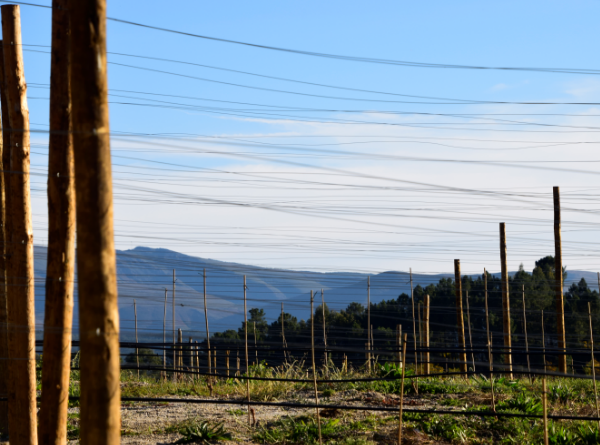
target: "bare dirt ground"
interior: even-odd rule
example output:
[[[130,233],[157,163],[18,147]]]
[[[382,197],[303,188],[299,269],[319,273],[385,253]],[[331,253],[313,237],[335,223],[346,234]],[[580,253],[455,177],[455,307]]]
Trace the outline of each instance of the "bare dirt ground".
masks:
[[[232,398],[232,404],[188,403],[145,403],[123,404],[122,409],[122,432],[121,443],[126,444],[172,444],[183,437],[177,432],[169,432],[173,427],[191,419],[205,420],[213,424],[223,423],[226,431],[232,433],[233,441],[251,444],[256,444],[251,438],[257,428],[264,427],[285,416],[315,415],[314,408],[308,409],[262,406],[253,406],[254,415],[250,419],[256,423],[249,427],[247,408]],[[385,395],[375,392],[361,392],[352,390],[340,392],[331,397],[321,401],[322,404],[366,405],[396,407],[400,398],[395,395]],[[383,425],[375,431],[357,432],[358,436],[376,443],[385,444],[397,443],[397,424],[393,423],[389,425]],[[341,417],[355,421],[363,419],[369,416],[388,417],[393,413],[370,411],[321,410],[322,417]],[[431,398],[405,397],[405,407],[433,408],[439,405]],[[444,443],[431,441],[427,436],[418,431],[405,431],[406,444],[415,444]],[[295,402],[306,403],[314,403],[314,395],[306,394],[296,394]],[[70,412],[77,413],[79,408],[72,408]],[[199,397],[176,397],[194,399]],[[202,397],[203,400],[210,400],[210,397]],[[76,444],[77,440],[69,443]]]

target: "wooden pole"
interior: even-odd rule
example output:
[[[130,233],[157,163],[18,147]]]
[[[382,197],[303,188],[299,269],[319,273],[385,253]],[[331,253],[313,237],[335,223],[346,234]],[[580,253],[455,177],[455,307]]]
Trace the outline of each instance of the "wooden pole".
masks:
[[[176,314],[175,309],[176,287],[176,272],[173,268],[172,289],[172,317],[173,351],[173,370],[175,371],[177,366],[177,362],[176,355],[177,354],[175,344],[176,346]],[[177,377],[177,373],[173,371],[173,380],[175,381]]]
[[[543,416],[544,438],[544,445],[549,445],[548,430],[547,405],[547,391],[546,376],[543,376],[542,384],[543,388],[542,396],[543,408]]]
[[[182,330],[180,327],[178,330],[178,369],[182,371],[183,365],[183,335]],[[178,377],[180,377],[184,375],[178,372]]]
[[[135,299],[133,300],[134,312],[135,336],[136,344],[135,353],[136,357],[137,373],[138,381],[140,376],[139,367],[139,358],[138,339],[137,318],[137,312],[136,301]]]
[[[0,156],[2,167],[0,174],[0,186],[2,190],[1,200],[2,206],[1,220],[0,222],[3,236],[2,243],[3,249],[0,253],[2,257],[0,266],[2,271],[2,287],[0,291],[0,357],[9,358],[8,339],[8,302],[10,269],[12,249],[10,219],[10,185],[11,159],[10,130],[8,106],[5,92],[3,44],[0,40],[0,102],[2,121],[2,152]],[[0,367],[0,393],[3,398],[8,398],[9,372],[9,365],[8,360],[1,360]],[[0,404],[0,432],[4,435],[8,434],[8,402],[3,400]]]
[[[165,289],[164,311],[163,320],[163,369],[166,369],[166,325],[167,305],[167,294],[168,292],[166,288]],[[165,377],[166,375],[166,371],[162,371],[165,372]]]
[[[545,339],[544,318],[544,312],[545,311],[541,310],[541,318],[542,338],[543,357],[544,373],[548,372],[547,371],[546,354],[545,355],[546,346]]]
[[[403,418],[402,420],[403,412],[404,385],[405,375],[405,370],[407,338],[407,334],[404,334],[403,342],[402,357],[401,385],[400,399],[399,408],[399,419],[398,440],[398,444],[401,445],[402,441],[402,426]]]
[[[199,381],[200,379],[200,374],[199,376],[200,370],[200,365],[199,346],[197,339],[195,342],[195,370],[197,374],[196,375],[196,380]]]
[[[595,368],[594,342],[593,338],[592,319],[591,304],[592,303],[588,302],[588,311],[590,331],[590,336],[591,362],[591,367],[593,384],[595,401],[596,411],[597,417],[600,417],[600,410],[597,391],[596,375]],[[598,421],[598,427],[600,431],[600,421]]]
[[[493,369],[492,346],[492,342],[490,333],[489,322],[488,296],[487,281],[487,272],[484,267],[484,301],[485,305],[486,325],[486,331],[488,351],[489,368],[490,374],[490,378],[492,397],[492,409],[495,413],[495,401],[494,390]]]
[[[400,335],[401,329],[401,325],[397,325],[396,328],[396,339],[397,359],[397,366],[398,368],[401,364],[401,333]]]
[[[523,317],[523,323],[525,342],[527,358],[527,363],[529,376],[530,380],[532,380],[529,351],[528,346],[528,341],[527,326],[526,315],[525,292],[525,287],[523,283],[522,288],[522,295]]]
[[[509,281],[507,265],[507,255],[506,236],[505,223],[500,223],[499,227],[500,233],[500,248],[501,270],[501,285],[502,295],[503,317],[503,332],[504,346],[506,350],[504,356],[504,361],[508,371],[509,371],[508,378],[512,380],[512,362],[511,329],[510,310],[509,287]]]
[[[371,344],[369,345],[370,355],[373,361],[373,365],[374,364],[376,359],[374,351],[374,334],[373,327],[371,324],[370,328],[371,338]]]
[[[555,250],[555,295],[557,326],[558,347],[561,353],[558,356],[558,365],[560,373],[567,373],[567,365],[566,347],[566,334],[564,316],[563,279],[561,232],[560,190],[556,185],[553,189],[554,213],[554,228]]]
[[[462,286],[460,266],[460,259],[454,259],[455,277],[455,288],[456,300],[457,322],[459,348],[463,351],[459,353],[460,367],[461,372],[466,374],[467,370],[467,361],[465,349],[466,349],[465,341],[462,296]]]
[[[213,360],[214,367],[213,365],[214,370],[214,374],[218,374],[217,361],[217,348],[215,344],[213,347]],[[215,383],[217,380],[215,376],[215,378]]]
[[[291,361],[291,355],[290,351],[287,350],[287,342],[285,336],[285,331],[284,326],[285,322],[284,309],[283,303],[281,303],[281,311],[282,335],[282,339],[284,350],[284,358],[287,362],[288,357]],[[287,351],[287,355],[286,357],[286,353]]]
[[[318,391],[316,371],[315,350],[314,343],[314,312],[313,308],[314,304],[314,297],[312,289],[310,294],[311,314],[311,341],[312,363],[312,369],[314,390],[316,406],[316,419],[318,427],[319,440],[319,444],[322,445],[322,439],[320,419],[320,415],[318,406],[319,404]]]
[[[76,197],[78,290],[80,319],[81,381],[80,442],[86,445],[119,444],[121,427],[120,404],[119,323],[117,300],[116,261],[114,243],[112,185],[106,54],[106,0],[70,0],[68,9],[72,31],[70,49],[72,97],[72,115]]]
[[[424,362],[425,364],[425,374],[431,374],[429,343],[430,336],[429,329],[430,305],[430,296],[426,295],[424,300],[423,315],[424,320],[423,339],[423,344],[426,349]]]
[[[188,365],[189,369],[193,371],[194,363],[193,342],[193,338],[189,337],[188,343],[189,341],[188,351],[187,356],[188,354]],[[193,379],[194,375],[192,373],[191,377],[193,381]]]
[[[35,359],[35,331],[33,245],[30,192],[30,147],[29,118],[23,60],[19,6],[11,5],[1,6],[6,91],[11,127],[15,129],[11,134],[11,171],[15,172],[11,177],[11,206],[10,210],[12,241],[12,254],[10,271],[12,288],[9,293],[8,306],[8,322],[10,327],[8,336],[9,360],[9,427],[11,444],[37,444],[37,419]]]
[[[246,371],[246,375],[249,376],[249,369],[248,346],[248,332],[247,309],[247,292],[246,277],[245,274],[243,279],[244,301],[244,317],[245,339],[245,353]],[[246,386],[248,409],[248,424],[250,425],[252,424],[251,419],[250,396],[249,381],[250,380],[246,379]]]
[[[325,311],[324,292],[321,288],[322,306],[323,330],[324,352],[324,365],[326,369],[328,365],[327,347],[326,326]]]
[[[230,376],[230,360],[229,362],[230,355],[230,351],[228,350],[226,350],[226,369],[228,379]]]
[[[418,363],[417,346],[416,323],[415,315],[414,294],[413,286],[412,271],[411,267],[409,270],[410,281],[411,299],[412,307],[413,329],[413,340],[415,355],[414,353],[415,367],[415,373],[418,373]]]
[[[206,336],[208,356],[208,373],[211,374],[211,358],[210,350],[211,352],[210,340],[209,327],[207,309],[207,287],[206,274],[206,270],[204,267],[203,272],[203,290],[204,310],[205,320]],[[209,380],[212,380],[212,377],[208,377]]]
[[[371,345],[371,329],[370,312],[371,314],[370,305],[370,276],[368,276],[367,283],[367,362],[368,370],[371,371],[371,351],[370,353]]]
[[[473,349],[472,334],[471,327],[470,316],[469,295],[467,290],[465,293],[465,298],[467,309],[467,320],[469,339],[471,351],[472,367],[474,373],[476,371],[475,364]]]
[[[423,345],[422,324],[421,307],[421,303],[417,303],[417,311],[418,333],[419,336],[418,339],[419,348],[422,349]],[[421,372],[423,371],[423,353],[421,350],[420,354]]]
[[[69,71],[69,51],[70,29],[67,0],[52,0],[52,28],[49,149],[48,174],[48,239],[43,353],[42,372],[42,390],[39,417],[39,441],[45,444],[61,445],[67,442],[67,423],[73,311],[73,293],[75,250],[75,204],[74,167],[71,120],[71,101]]]

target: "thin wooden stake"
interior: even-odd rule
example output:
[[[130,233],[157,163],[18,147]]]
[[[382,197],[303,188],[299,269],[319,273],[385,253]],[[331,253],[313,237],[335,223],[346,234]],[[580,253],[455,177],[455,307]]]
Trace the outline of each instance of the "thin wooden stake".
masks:
[[[239,376],[240,374],[240,360],[239,353],[239,349],[240,348],[236,349],[236,374],[234,375]]]
[[[178,330],[178,369],[181,370],[183,369],[183,335],[182,330],[180,327]],[[179,378],[183,377],[183,374],[179,373],[178,374]]]
[[[205,322],[206,334],[207,350],[209,351],[208,356],[209,357],[208,362],[208,373],[211,374],[211,367],[210,352],[211,348],[210,343],[210,338],[208,318],[207,307],[207,285],[206,274],[206,270],[204,267],[203,272],[203,292],[204,308]],[[208,379],[212,382],[212,377],[209,376]],[[212,384],[211,386],[211,392],[212,390]]]
[[[195,370],[196,374],[194,374],[194,377],[195,381],[200,381],[200,368],[199,349],[199,345],[197,339],[195,342],[194,354],[195,352]]]
[[[10,441],[16,444],[37,444],[37,418],[35,358],[35,316],[34,303],[35,299],[33,253],[33,237],[30,192],[30,145],[29,116],[26,93],[27,87],[25,80],[22,47],[20,16],[19,5],[3,5],[1,9],[6,91],[11,127],[19,130],[11,132],[11,171],[15,172],[11,177],[9,218],[11,219],[12,255],[9,272],[11,287],[8,298],[8,322],[11,327],[8,334],[9,362],[9,392],[8,396]]]
[[[48,171],[48,239],[44,325],[41,402],[39,416],[39,441],[44,444],[61,445],[67,443],[67,424],[73,312],[73,293],[75,250],[75,208],[74,165],[71,120],[71,100],[69,74],[69,50],[70,28],[67,10],[68,0],[54,0],[52,4],[52,29],[49,150]]]
[[[370,307],[370,276],[368,276],[367,281],[367,355],[367,362],[368,370],[371,371],[371,351],[370,353],[371,345],[371,325],[370,316],[371,312]]]
[[[218,374],[217,363],[217,345],[213,346],[213,350],[214,370],[214,374]],[[217,380],[215,377],[215,381]]]
[[[1,217],[3,239],[2,240],[3,249],[0,253],[4,256],[0,259],[3,280],[0,298],[0,357],[9,358],[8,339],[8,300],[11,257],[12,235],[10,216],[11,202],[10,198],[11,166],[11,153],[9,116],[4,75],[4,57],[2,41],[0,39],[0,102],[2,121],[2,147],[1,160],[2,164],[1,181],[3,205]],[[9,389],[9,360],[2,360],[0,364],[0,392],[3,398],[7,398]],[[0,432],[4,435],[8,434],[8,401],[2,401],[0,405]]]
[[[541,319],[542,337],[543,357],[544,373],[547,373],[546,351],[545,334],[544,323],[544,312],[545,311],[541,310]]]
[[[525,342],[527,358],[527,362],[529,377],[530,381],[532,381],[531,369],[530,364],[530,360],[528,344],[527,323],[526,319],[526,315],[525,292],[525,287],[523,283],[522,288],[522,295],[523,317],[523,323]]]
[[[176,272],[173,268],[172,291],[172,319],[173,341],[173,370],[175,371],[177,366],[176,359],[176,317],[175,313],[176,285]],[[177,373],[173,371],[173,380],[175,381],[177,378]]]
[[[467,369],[467,363],[465,338],[464,329],[463,309],[462,300],[462,284],[460,266],[460,259],[454,259],[455,277],[455,286],[456,302],[457,320],[457,324],[459,347],[462,351],[459,355],[460,365],[460,371],[466,375]]]
[[[287,361],[287,356],[286,354],[287,350],[287,346],[285,338],[284,319],[284,304],[282,301],[281,306],[281,319],[282,337],[282,341],[284,356],[284,360]]]
[[[402,441],[402,426],[403,418],[402,420],[403,412],[404,386],[405,374],[405,370],[407,338],[407,334],[404,334],[403,342],[402,357],[401,385],[400,399],[399,408],[399,418],[398,441],[398,445],[401,445]]]
[[[488,351],[488,355],[490,376],[491,389],[492,397],[492,411],[495,412],[495,402],[494,387],[493,366],[492,343],[492,339],[489,326],[489,318],[488,299],[487,276],[487,272],[484,267],[484,301],[485,305],[486,327],[486,331]]]
[[[257,340],[256,323],[257,322],[253,322],[253,331],[254,337],[255,355],[255,365],[259,365],[258,358]]]
[[[138,339],[137,318],[137,312],[136,301],[135,299],[133,300],[134,312],[135,336],[136,344],[135,353],[136,357],[137,375],[138,381],[140,377],[139,362],[139,358]]]
[[[427,294],[424,299],[423,314],[424,321],[423,332],[423,345],[426,350],[424,363],[425,365],[425,374],[429,375],[431,371],[430,361],[429,342],[429,328],[430,306],[430,296]]]
[[[465,297],[467,309],[467,320],[469,339],[471,351],[472,367],[474,373],[476,371],[475,364],[473,349],[472,334],[471,327],[470,316],[469,295],[467,290],[465,293]]]
[[[163,369],[166,369],[166,325],[167,305],[167,294],[168,292],[166,288],[165,289],[164,311],[163,320]],[[166,371],[163,371],[163,374],[165,378],[166,376]]]
[[[314,304],[314,297],[312,289],[311,291],[310,297],[311,309],[311,342],[312,364],[312,368],[314,389],[316,405],[316,418],[318,426],[319,444],[322,445],[322,437],[321,430],[320,415],[318,406],[319,404],[318,391],[316,369],[315,353],[314,340],[314,312],[313,308]]]
[[[549,445],[548,431],[548,427],[547,406],[547,390],[546,377],[544,374],[542,382],[543,390],[542,394],[543,410],[543,415],[544,437],[544,445]]]
[[[324,351],[324,365],[326,369],[328,365],[327,346],[326,326],[325,311],[324,292],[321,288],[322,306],[323,331]]]
[[[563,277],[561,233],[561,220],[560,197],[559,187],[555,186],[553,190],[554,216],[555,261],[555,295],[556,309],[558,346],[560,353],[558,356],[558,362],[559,372],[563,373],[567,373],[567,365],[566,346],[566,333],[564,317]]]
[[[504,346],[506,350],[504,357],[505,364],[509,373],[507,378],[511,379],[513,378],[512,371],[512,353],[511,330],[510,308],[509,285],[509,281],[507,263],[507,255],[506,234],[505,223],[500,223],[499,227],[500,235],[500,247],[501,269],[501,285],[502,295],[503,317],[503,332]]]
[[[490,380],[491,387],[492,403],[492,411],[495,412],[495,393],[494,386],[493,367],[493,363],[492,348],[491,341],[492,340],[488,341],[488,356],[489,360]]]
[[[246,295],[247,291],[246,278],[245,274],[243,280],[244,302],[244,317],[245,339],[245,351],[246,373],[249,377],[249,369],[248,346],[248,332],[247,309],[247,300]],[[248,407],[248,424],[251,425],[251,416],[250,397],[249,380],[246,378],[247,401]]]
[[[588,311],[590,330],[590,337],[591,359],[592,359],[591,363],[593,384],[594,392],[595,402],[597,417],[600,417],[600,410],[597,391],[596,375],[595,368],[594,342],[593,338],[592,319],[591,304],[592,303],[588,302]],[[598,427],[600,431],[600,421],[598,421]]]
[[[417,373],[424,373],[423,372],[423,354],[422,350],[423,346],[422,323],[421,308],[421,302],[417,303],[417,311],[418,333],[419,336],[418,339],[419,348],[421,349],[420,356],[420,372],[418,370]]]
[[[418,361],[417,346],[416,323],[415,315],[414,294],[413,285],[412,272],[412,268],[409,269],[410,279],[411,301],[412,307],[413,329],[413,341],[414,349],[415,373],[419,374],[418,373]],[[418,380],[415,381],[418,382]]]
[[[230,351],[228,350],[226,350],[226,369],[228,379],[230,376],[230,364],[229,360],[230,356]]]

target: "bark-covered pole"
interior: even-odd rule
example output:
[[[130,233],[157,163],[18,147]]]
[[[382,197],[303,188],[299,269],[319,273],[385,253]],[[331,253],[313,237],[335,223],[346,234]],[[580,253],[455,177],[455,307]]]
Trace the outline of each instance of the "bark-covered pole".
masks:
[[[459,348],[461,351],[459,355],[460,367],[461,372],[467,374],[467,362],[464,328],[463,308],[462,299],[462,286],[460,266],[460,259],[454,259],[455,279],[455,289],[456,301],[457,321],[457,325]]]
[[[3,48],[0,40],[0,103],[2,114],[2,134],[0,138],[1,145],[0,156],[0,241],[2,246],[0,250],[0,357],[9,358],[8,347],[8,331],[7,327],[8,321],[7,305],[8,293],[8,268],[10,252],[9,244],[10,233],[7,220],[10,198],[9,176],[10,168],[10,132],[8,127],[9,119],[4,87]],[[0,397],[8,398],[8,360],[0,360]],[[8,434],[8,401],[0,401],[0,433],[4,435]]]
[[[52,27],[49,156],[48,167],[48,241],[45,307],[41,405],[39,415],[39,428],[40,442],[44,444],[62,445],[67,443],[67,423],[72,331],[75,248],[75,203],[74,170],[71,119],[71,100],[69,74],[69,50],[70,28],[67,7],[68,0],[52,0]]]
[[[554,272],[555,278],[555,296],[557,324],[557,332],[559,353],[558,358],[558,366],[561,373],[567,373],[567,356],[564,354],[566,346],[566,334],[564,316],[563,278],[562,254],[561,231],[560,190],[556,185],[553,189],[554,217],[555,260],[555,268]]]
[[[506,366],[506,370],[509,372],[508,377],[512,380],[512,360],[511,337],[510,301],[509,294],[509,281],[507,263],[507,256],[506,233],[505,223],[500,223],[499,227],[500,235],[500,248],[501,270],[501,286],[502,296],[503,318],[503,335],[505,352],[504,357],[504,361]]]
[[[70,0],[68,9],[72,32],[70,46],[73,138],[75,169],[77,236],[77,256],[81,359],[80,440],[83,445],[119,444],[120,440],[120,386],[119,321],[117,301],[116,264],[113,223],[113,206],[106,52],[106,0]]]
[[[12,253],[10,271],[12,288],[9,293],[8,307],[9,347],[9,423],[11,445],[37,445],[37,424],[35,340],[33,241],[30,194],[30,148],[29,115],[26,94],[26,85],[22,52],[20,13],[19,6],[13,5],[1,6],[6,94],[12,131],[11,136],[11,206],[10,210],[12,242],[11,249]]]

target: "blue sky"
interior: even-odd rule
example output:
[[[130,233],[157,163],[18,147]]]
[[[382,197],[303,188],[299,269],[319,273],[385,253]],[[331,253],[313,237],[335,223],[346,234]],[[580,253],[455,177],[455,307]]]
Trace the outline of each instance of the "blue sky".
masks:
[[[599,76],[518,71],[431,69],[332,60],[216,42],[119,23],[108,22],[109,78],[114,161],[117,248],[127,249],[139,245],[167,248],[209,258],[270,266],[327,270],[407,270],[410,266],[421,272],[451,272],[453,258],[463,258],[465,271],[499,270],[497,243],[498,221],[508,222],[510,266],[531,268],[535,259],[553,252],[551,237],[551,186],[560,184],[564,195],[565,263],[579,269],[600,268],[600,258],[590,241],[596,237],[595,194],[599,187],[596,148],[599,106],[544,106],[387,103],[366,100],[407,100],[401,97],[331,89],[137,57],[155,57],[308,82],[402,94],[489,101],[600,102]],[[486,66],[598,68],[596,50],[599,1],[409,2],[305,1],[301,2],[181,1],[170,2],[121,0],[108,2],[108,16],[159,27],[258,44],[326,53],[422,62]],[[24,48],[32,128],[43,130],[48,121],[49,54],[50,36],[50,10],[22,5],[23,42]],[[44,171],[47,151],[43,133],[34,136],[32,166],[41,176],[33,177],[36,240],[45,243]],[[409,186],[395,179],[502,193],[491,200],[469,192],[451,192],[428,188],[388,189]],[[472,116],[389,115],[393,112],[501,115],[482,120]],[[312,95],[286,94],[192,79],[186,76]],[[564,127],[501,126],[494,118]],[[308,108],[302,111],[278,110],[256,116],[259,105]],[[511,166],[451,163],[447,160],[502,162]],[[345,154],[305,152],[307,143],[314,149],[346,150]],[[122,137],[122,133],[163,135],[159,138]],[[313,96],[326,95],[363,100],[335,100]],[[547,166],[588,172],[539,170]],[[409,160],[405,157],[433,158],[444,162]],[[217,143],[197,136],[228,138]],[[165,137],[186,134],[186,140]],[[277,144],[272,148],[254,142]]]

